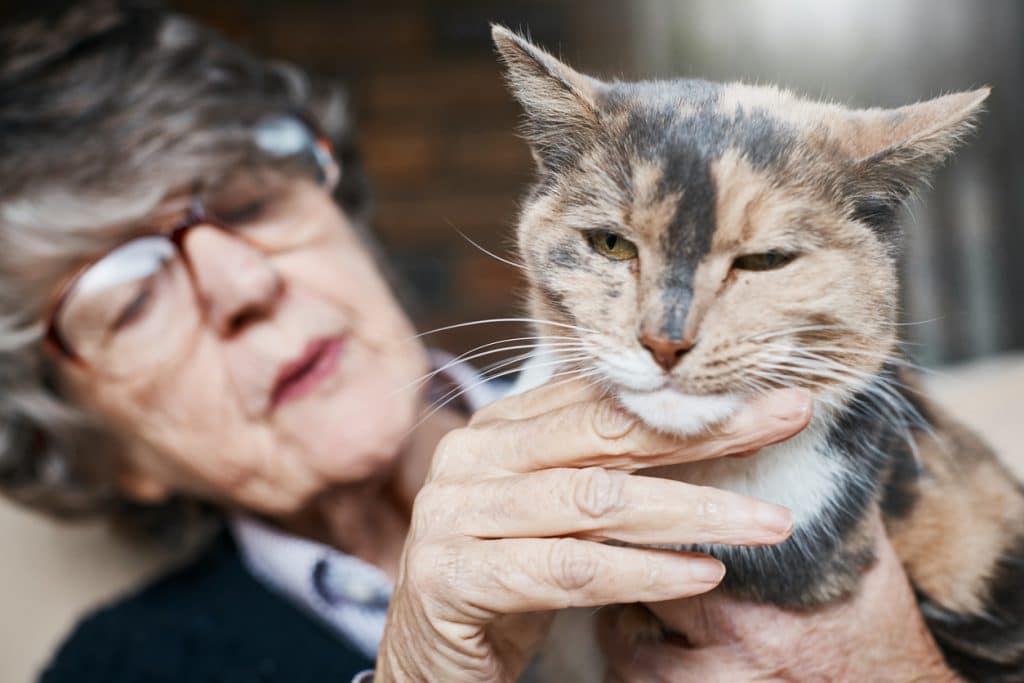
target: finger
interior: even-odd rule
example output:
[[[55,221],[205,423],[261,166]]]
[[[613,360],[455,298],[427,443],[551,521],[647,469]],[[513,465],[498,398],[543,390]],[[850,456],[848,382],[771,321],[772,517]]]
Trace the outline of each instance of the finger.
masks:
[[[704,434],[688,438],[684,446],[692,455],[692,460],[703,460],[729,455],[748,454],[766,446],[785,440],[805,428],[809,422],[813,412],[813,402],[809,393],[803,389],[781,389],[757,397],[743,406],[738,413],[720,425],[711,428]]]
[[[693,462],[713,459],[725,456],[754,457],[760,449],[786,440],[803,430],[809,423],[812,416],[813,402],[809,393],[801,389],[785,389],[763,395],[744,407],[732,418],[703,436],[689,439],[680,448],[687,452],[688,458],[683,462]],[[678,478],[675,469],[670,465],[644,469],[649,475]]]
[[[549,382],[529,391],[504,398],[490,404],[475,413],[469,423],[473,425],[499,420],[519,420],[533,417],[575,403],[601,399],[605,392],[586,379],[574,379],[569,381],[559,381]]]
[[[431,498],[443,503],[457,517],[451,521],[462,533],[480,538],[519,538],[573,535],[602,540],[612,539],[633,544],[700,544],[757,545],[780,543],[790,535],[793,523],[789,511],[784,507],[727,491],[665,479],[630,474],[593,467],[582,469],[550,469],[527,474],[487,479],[466,485],[448,485],[449,491],[437,491]],[[452,500],[472,501],[474,506],[463,505],[453,510]]]
[[[746,407],[725,425],[713,431],[684,439],[656,432],[640,424],[638,418],[624,411],[611,399],[572,404],[532,418],[515,421],[497,421],[451,432],[442,441],[435,455],[432,477],[442,471],[452,477],[476,475],[483,471],[527,472],[547,468],[599,466],[610,469],[632,470],[706,459],[757,448],[786,438],[806,426],[810,416],[810,398],[804,390],[782,390],[765,396]]]
[[[715,588],[724,576],[725,568],[718,560],[702,555],[661,550],[619,547],[570,538],[554,539],[507,539],[488,541],[461,541],[415,545],[407,558],[406,579],[426,595],[459,595],[460,599],[445,602],[455,613],[441,617],[487,623],[494,615],[644,601],[662,601],[700,594]]]

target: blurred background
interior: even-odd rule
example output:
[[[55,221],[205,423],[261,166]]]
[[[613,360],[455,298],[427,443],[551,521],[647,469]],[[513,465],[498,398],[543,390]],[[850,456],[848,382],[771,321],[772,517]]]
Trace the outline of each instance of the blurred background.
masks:
[[[515,133],[518,111],[504,87],[487,28],[491,20],[529,31],[535,40],[585,72],[620,78],[685,76],[782,84],[809,95],[858,106],[895,106],[989,83],[995,90],[976,135],[911,208],[905,269],[904,328],[917,362],[943,366],[1024,348],[1024,183],[1024,92],[1024,4],[1016,0],[758,0],[505,0],[288,0],[170,0],[169,4],[209,24],[259,54],[288,60],[346,83],[358,118],[364,157],[375,188],[377,233],[409,289],[411,311],[422,330],[475,320],[519,315],[519,272],[475,248],[460,233],[498,255],[509,256],[517,203],[533,175],[529,151]],[[92,524],[73,531],[6,505],[0,507],[0,539],[16,550],[0,561],[0,605],[11,618],[0,618],[0,682],[29,680],[80,613],[157,571],[171,560],[111,540],[106,529]],[[1020,449],[1022,354],[1011,367],[1004,358],[957,371],[933,385],[939,396],[1001,449]],[[515,326],[467,326],[429,337],[429,343],[456,353],[519,331]]]
[[[334,0],[221,0],[216,3],[182,0],[170,4],[208,23],[257,52],[294,62],[347,83],[358,118],[366,162],[376,191],[376,225],[387,252],[411,287],[414,315],[423,330],[471,320],[518,315],[518,272],[477,250],[459,232],[496,254],[508,255],[518,201],[532,175],[527,146],[514,134],[518,111],[505,90],[489,38],[488,22],[495,21],[529,31],[535,40],[584,71],[619,78],[686,76],[783,84],[805,94],[858,106],[897,106],[946,92],[990,84],[995,90],[976,135],[911,208],[904,302],[906,329],[916,360],[931,366],[1024,347],[1024,271],[1017,262],[1024,256],[1024,100],[1020,87],[1024,71],[1024,7],[1014,0],[867,0],[724,2],[717,0],[563,0],[532,1],[456,0],[365,2]],[[457,353],[515,330],[482,324],[432,336],[433,344]]]

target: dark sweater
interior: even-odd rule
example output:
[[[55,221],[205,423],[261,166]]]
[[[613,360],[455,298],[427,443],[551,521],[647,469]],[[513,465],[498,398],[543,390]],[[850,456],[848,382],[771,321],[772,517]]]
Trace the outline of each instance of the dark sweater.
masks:
[[[348,683],[357,672],[373,667],[373,663],[325,626],[255,580],[244,567],[236,547],[227,534],[222,534],[196,561],[139,592],[89,616],[78,625],[41,676],[40,683],[139,683],[247,683],[254,682],[309,683]]]

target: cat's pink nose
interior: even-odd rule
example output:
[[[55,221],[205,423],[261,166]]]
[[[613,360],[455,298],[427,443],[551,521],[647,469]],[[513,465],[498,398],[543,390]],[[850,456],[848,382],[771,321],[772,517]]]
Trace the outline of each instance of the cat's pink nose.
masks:
[[[639,341],[649,352],[657,364],[667,372],[671,371],[688,351],[694,346],[694,342],[688,338],[678,339],[644,333],[639,336]]]

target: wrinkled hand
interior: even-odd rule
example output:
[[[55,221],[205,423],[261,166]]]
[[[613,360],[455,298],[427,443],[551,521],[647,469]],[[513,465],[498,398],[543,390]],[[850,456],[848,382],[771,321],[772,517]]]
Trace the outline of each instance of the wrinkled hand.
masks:
[[[812,612],[798,613],[736,600],[716,592],[690,600],[648,605],[668,628],[685,636],[685,645],[671,638],[662,643],[629,643],[621,635],[610,617],[601,619],[599,637],[608,665],[607,682],[655,682],[659,681],[714,683],[785,681],[842,683],[881,682],[950,682],[959,680],[945,664],[920,615],[910,584],[880,523],[876,517],[877,561],[864,577],[858,592],[848,600]]]
[[[718,584],[725,570],[717,560],[700,555],[602,544],[609,539],[638,544],[720,543],[749,545],[779,543],[790,534],[791,520],[783,508],[722,491],[628,473],[638,469],[747,452],[784,439],[803,428],[810,417],[810,400],[805,393],[788,389],[759,399],[719,430],[686,440],[655,434],[581,382],[548,386],[497,402],[477,414],[468,427],[448,433],[437,448],[427,481],[417,498],[377,663],[376,681],[512,681],[520,674],[546,632],[552,609],[641,601],[661,601],[704,593]]]

